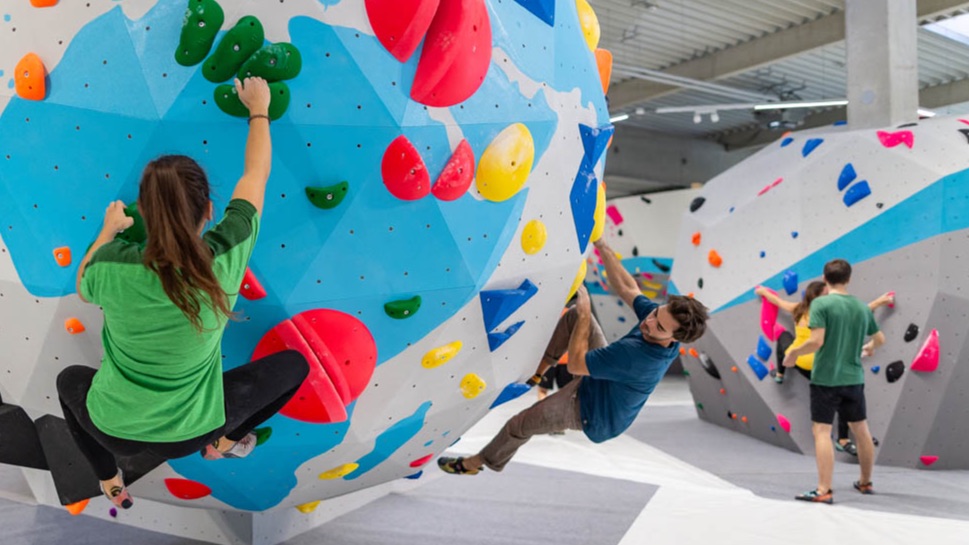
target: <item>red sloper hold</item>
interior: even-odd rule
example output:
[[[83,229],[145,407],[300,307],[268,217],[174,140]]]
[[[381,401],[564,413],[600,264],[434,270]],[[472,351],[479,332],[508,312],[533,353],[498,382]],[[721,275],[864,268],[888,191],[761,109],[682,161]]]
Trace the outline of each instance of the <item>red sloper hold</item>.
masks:
[[[452,201],[458,199],[467,192],[473,180],[475,168],[474,152],[466,140],[462,140],[455,150],[431,189],[432,194],[439,199],[445,201]]]
[[[390,193],[401,200],[418,200],[426,196],[430,193],[431,186],[428,171],[418,151],[406,137],[402,135],[396,138],[388,147],[383,156],[381,169],[384,183]]]
[[[926,372],[932,372],[936,370],[938,366],[940,352],[938,331],[933,329],[926,340],[910,366],[911,371]]]
[[[349,385],[339,364],[327,345],[321,339],[314,326],[303,313],[293,317],[292,321],[318,360],[324,372],[332,382],[344,405],[351,404],[352,400]]]
[[[245,273],[239,292],[243,297],[249,300],[257,300],[266,297],[267,293],[266,291],[249,268],[247,266]]]
[[[171,494],[181,499],[188,500],[192,500],[201,498],[211,494],[211,489],[202,483],[186,479],[166,478],[164,481],[165,485]]]
[[[377,349],[375,341],[371,333],[364,323],[348,314],[328,309],[317,309],[304,312],[299,315],[306,318],[306,323],[310,324],[323,343],[327,346],[340,369],[349,389],[351,401],[357,399],[367,387],[377,364]]]
[[[424,44],[411,91],[411,98],[424,105],[439,107],[448,107],[462,102],[474,94],[484,81],[491,63],[492,41],[489,14],[483,0],[449,0],[441,3],[428,31]]]
[[[368,17],[375,34],[382,45],[400,62],[406,62],[414,52],[428,30],[441,0],[366,0],[365,3]]]

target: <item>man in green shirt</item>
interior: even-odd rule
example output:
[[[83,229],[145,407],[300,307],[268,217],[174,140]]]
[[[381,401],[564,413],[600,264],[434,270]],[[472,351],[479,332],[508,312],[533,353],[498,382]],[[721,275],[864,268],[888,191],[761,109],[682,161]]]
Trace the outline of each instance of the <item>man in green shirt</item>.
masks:
[[[836,413],[847,420],[856,439],[861,476],[853,485],[862,494],[873,494],[871,479],[874,456],[874,445],[867,423],[864,390],[864,373],[861,363],[861,355],[870,356],[884,341],[884,334],[880,331],[868,306],[846,291],[851,275],[851,265],[843,259],[834,259],[824,266],[824,280],[828,287],[828,294],[817,298],[811,304],[809,326],[812,332],[809,340],[798,348],[788,351],[783,362],[784,367],[793,367],[798,356],[816,352],[811,376],[810,397],[812,425],[819,478],[817,488],[797,496],[798,500],[827,503],[833,503],[832,479],[834,463],[834,451],[831,435],[832,422]],[[866,344],[865,339],[870,336],[871,340]]]

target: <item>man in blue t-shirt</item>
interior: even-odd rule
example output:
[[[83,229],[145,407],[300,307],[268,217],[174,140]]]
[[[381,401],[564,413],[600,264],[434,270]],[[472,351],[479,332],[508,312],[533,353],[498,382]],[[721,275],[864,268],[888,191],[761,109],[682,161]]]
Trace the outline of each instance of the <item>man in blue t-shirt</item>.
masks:
[[[618,436],[629,427],[677,354],[680,342],[693,342],[704,333],[708,316],[706,307],[691,297],[670,296],[667,304],[660,306],[642,295],[638,283],[624,268],[615,254],[602,240],[595,242],[601,256],[612,291],[634,310],[639,321],[626,336],[608,345],[600,327],[592,317],[589,296],[584,287],[579,288],[576,305],[560,318],[538,370],[539,376],[568,350],[568,371],[577,377],[563,388],[514,416],[481,452],[469,457],[441,457],[437,463],[443,471],[454,474],[475,475],[484,467],[500,472],[521,446],[535,435],[574,429],[581,430],[594,442],[599,443]]]

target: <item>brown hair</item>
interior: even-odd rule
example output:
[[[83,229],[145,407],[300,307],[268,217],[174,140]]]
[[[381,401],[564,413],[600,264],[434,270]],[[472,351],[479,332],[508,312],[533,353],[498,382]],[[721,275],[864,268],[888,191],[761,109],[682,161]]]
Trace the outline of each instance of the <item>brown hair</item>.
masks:
[[[209,185],[206,174],[192,158],[180,155],[166,155],[153,160],[145,167],[140,183],[139,210],[144,220],[147,236],[143,259],[144,265],[159,276],[164,291],[175,305],[180,309],[199,332],[204,330],[200,314],[203,303],[209,305],[215,313],[231,317],[228,299],[213,270],[213,252],[197,233],[198,228],[205,217],[209,204]]]
[[[824,280],[830,285],[846,284],[850,281],[852,270],[851,266],[846,260],[840,259],[835,259],[827,263],[824,268]]]
[[[803,298],[795,307],[792,312],[794,319],[796,325],[803,316],[809,313],[809,308],[812,301],[823,294],[826,284],[821,281],[811,281],[805,289]]]
[[[702,303],[691,297],[670,295],[667,304],[668,311],[680,326],[673,333],[673,338],[681,342],[690,343],[700,338],[706,330],[706,321],[709,317],[707,309]]]

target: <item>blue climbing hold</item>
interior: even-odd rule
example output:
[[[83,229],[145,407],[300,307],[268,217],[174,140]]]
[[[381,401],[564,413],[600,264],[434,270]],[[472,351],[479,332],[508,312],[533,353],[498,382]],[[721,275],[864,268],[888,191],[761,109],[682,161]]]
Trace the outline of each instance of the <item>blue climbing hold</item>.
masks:
[[[580,135],[584,149],[585,156],[589,161],[590,164],[594,165],[598,162],[606,148],[615,130],[613,126],[609,126],[602,128],[595,128],[581,124],[579,125]]]
[[[519,4],[541,20],[550,26],[554,26],[555,12],[555,0],[514,0]]]
[[[538,287],[526,278],[517,289],[493,290],[484,290],[480,292],[480,298],[485,328],[489,332],[497,327],[515,312],[537,293]]]
[[[823,139],[818,138],[814,138],[806,141],[802,150],[802,156],[806,157],[818,147],[823,143]]]
[[[781,142],[780,147],[785,147],[792,143],[795,140],[791,137],[785,137]]]
[[[758,378],[758,380],[763,380],[767,376],[769,372],[767,368],[755,355],[751,354],[748,358],[748,363]]]
[[[404,478],[408,479],[415,480],[420,478],[423,474],[423,470],[421,470],[414,474],[409,475]]]
[[[831,125],[834,126],[842,126],[847,125],[847,121],[845,120],[838,120]]]
[[[487,335],[490,351],[494,352],[496,350],[516,333],[525,322],[521,321],[509,326],[504,332],[489,332]]]
[[[500,405],[515,399],[531,390],[531,387],[526,384],[520,383],[511,383],[504,388],[489,408],[492,409]]]
[[[843,197],[843,201],[846,206],[850,207],[860,200],[870,195],[871,194],[871,190],[867,182],[863,180],[850,187],[845,193]]]
[[[570,193],[570,204],[579,244],[579,253],[585,253],[595,223],[594,218],[599,183],[594,172],[593,165],[588,157],[584,157],[581,163]]]
[[[871,367],[871,371],[873,374],[877,374],[880,370],[880,366],[873,366]]]
[[[757,355],[760,359],[765,361],[769,359],[772,353],[772,349],[766,339],[761,335],[758,340]]]
[[[765,258],[766,256],[766,252],[764,251],[760,251],[760,258]]]
[[[796,271],[792,270],[787,270],[783,277],[783,285],[785,290],[788,295],[792,295],[797,292],[798,284],[798,275]]]
[[[792,231],[791,234],[792,238],[796,239],[797,237],[798,239],[799,233],[796,231]]]
[[[851,163],[847,163],[842,170],[838,180],[838,190],[843,191],[850,183],[856,179],[857,175],[853,166]]]

